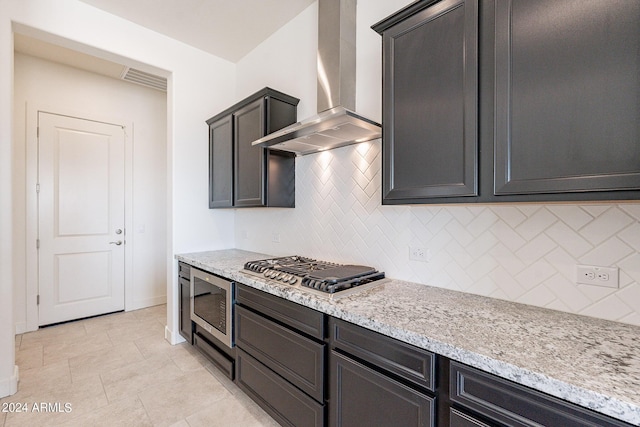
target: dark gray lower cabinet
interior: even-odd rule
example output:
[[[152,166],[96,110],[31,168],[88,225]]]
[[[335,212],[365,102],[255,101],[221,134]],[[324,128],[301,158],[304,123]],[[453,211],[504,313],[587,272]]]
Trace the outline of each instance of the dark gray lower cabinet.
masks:
[[[193,326],[190,315],[190,266],[181,262],[179,264],[179,294],[180,298],[179,303],[179,332],[191,345],[193,342]]]
[[[615,420],[553,397],[525,387],[473,368],[452,361],[450,365],[450,399],[455,406],[459,406],[463,410],[452,411],[451,426],[458,427],[491,425],[521,427],[541,426],[584,427],[629,427],[629,424]],[[476,417],[473,413],[481,415]]]
[[[235,380],[238,386],[281,425],[293,427],[386,427],[391,426],[414,427],[631,427],[626,423],[498,377],[398,340],[241,284],[236,284],[235,337],[237,349],[235,355]],[[201,338],[196,328],[196,342]]]
[[[411,388],[381,373],[342,354],[331,351],[331,375],[330,380],[332,384],[330,403],[330,426],[335,427],[356,427],[367,426],[371,427],[402,426],[430,427],[435,425],[435,398],[424,393]]]
[[[264,365],[319,402],[324,401],[324,379],[325,345],[304,336],[297,332],[238,305],[236,309],[236,344],[259,359]]]
[[[239,387],[255,401],[281,425],[293,427],[321,427],[325,425],[324,406],[299,390],[281,377],[273,372],[257,359],[239,349],[237,353],[236,368],[236,380]]]
[[[436,376],[435,367],[436,355],[410,345],[338,319],[331,318],[329,322],[330,341],[332,349],[330,357],[330,375],[329,418],[331,427],[387,426],[425,427],[436,426]]]
[[[233,380],[235,372],[234,365],[236,354],[236,349],[234,348],[229,349],[223,344],[201,327],[199,325],[195,324],[193,336],[193,345],[202,353],[230,379]]]
[[[325,383],[326,349],[324,334],[325,315],[311,309],[239,284],[236,288],[235,341],[237,346],[236,379],[238,386],[250,396],[277,421],[284,426],[303,427],[321,427],[325,425],[326,399]]]
[[[450,410],[450,427],[491,427],[490,425],[474,417],[452,408]]]

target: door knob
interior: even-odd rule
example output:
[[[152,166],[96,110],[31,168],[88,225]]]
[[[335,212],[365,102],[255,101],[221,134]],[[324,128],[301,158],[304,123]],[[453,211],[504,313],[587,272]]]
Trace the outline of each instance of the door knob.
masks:
[[[120,246],[118,245],[122,245],[123,242],[120,240],[113,242],[109,242],[109,244],[114,244]]]

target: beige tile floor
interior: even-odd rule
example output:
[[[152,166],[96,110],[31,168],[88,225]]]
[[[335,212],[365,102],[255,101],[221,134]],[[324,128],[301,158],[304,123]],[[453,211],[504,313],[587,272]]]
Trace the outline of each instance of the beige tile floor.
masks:
[[[277,427],[276,423],[193,347],[185,343],[172,347],[164,338],[166,306],[162,305],[145,309],[81,320],[16,336],[16,362],[19,366],[20,378],[18,393],[0,400],[0,409],[10,412],[0,412],[0,427],[26,426],[164,426],[187,427],[207,426],[236,427]],[[26,413],[17,411],[26,408]]]

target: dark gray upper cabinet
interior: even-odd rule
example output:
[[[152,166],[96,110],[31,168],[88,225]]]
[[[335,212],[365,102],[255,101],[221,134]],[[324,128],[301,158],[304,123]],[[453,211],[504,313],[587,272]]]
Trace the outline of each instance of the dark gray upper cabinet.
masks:
[[[640,189],[640,3],[636,0],[510,1],[503,0],[495,2],[495,159],[495,194],[514,194],[601,191],[621,189]]]
[[[431,197],[472,196],[477,195],[477,39],[478,21],[476,0],[444,0],[439,2],[422,2],[412,9],[410,16],[395,16],[373,27],[383,35],[384,62],[383,155],[383,203],[393,203]]]
[[[298,99],[269,88],[265,88],[208,120],[209,130],[209,208],[234,207],[295,207],[295,159],[294,154],[252,146],[253,141],[296,122]]]
[[[383,204],[538,201],[570,201],[640,199],[640,2],[633,0],[614,0],[605,2],[594,0],[496,0],[440,1],[426,0],[412,4],[372,27],[383,35]],[[431,33],[425,28],[440,21],[449,21],[447,27]]]
[[[209,208],[216,208],[229,207],[233,206],[233,134],[232,130],[233,122],[233,115],[228,115],[209,124]]]
[[[265,149],[253,147],[251,143],[264,135],[264,113],[265,103],[261,98],[234,113],[234,125],[235,153],[234,166],[236,172],[234,176],[234,197],[236,206],[262,206],[266,204],[264,187],[265,181]]]

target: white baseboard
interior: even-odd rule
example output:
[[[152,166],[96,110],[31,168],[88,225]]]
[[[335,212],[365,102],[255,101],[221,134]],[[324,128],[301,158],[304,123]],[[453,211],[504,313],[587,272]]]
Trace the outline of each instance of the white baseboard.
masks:
[[[14,367],[14,372],[12,376],[8,378],[4,379],[0,379],[0,398],[7,397],[5,396],[10,396],[16,393],[18,389],[19,373],[19,369],[16,364]]]
[[[167,299],[166,295],[165,295],[134,301],[126,307],[125,311],[129,311],[141,309],[163,304],[166,304]]]
[[[16,335],[25,333],[28,331],[26,322],[16,322],[15,325],[15,333]]]
[[[167,340],[171,345],[175,345],[187,341],[177,332],[173,332],[167,327],[169,326],[165,326],[165,340]]]

